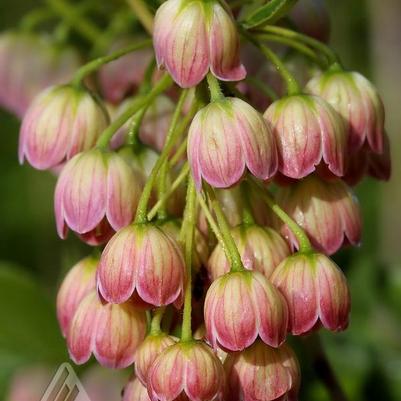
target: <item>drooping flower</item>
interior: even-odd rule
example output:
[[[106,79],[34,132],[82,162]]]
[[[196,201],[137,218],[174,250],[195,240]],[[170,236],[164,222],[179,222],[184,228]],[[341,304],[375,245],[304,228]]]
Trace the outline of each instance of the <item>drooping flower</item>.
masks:
[[[144,311],[137,309],[129,302],[119,305],[103,303],[97,296],[96,291],[93,291],[84,298],[79,305],[70,324],[67,335],[67,343],[71,358],[76,364],[82,364],[88,361],[92,353],[101,365],[111,368],[124,368],[131,365],[135,359],[135,351],[145,337],[147,324],[146,315]]]
[[[343,176],[346,168],[346,154],[347,136],[341,116],[326,102],[317,96],[301,95],[287,96],[276,101],[266,110],[264,117],[272,127],[277,143],[279,156],[278,169],[283,175],[291,178],[300,179],[312,173],[319,164],[326,165],[330,172],[337,176]]]
[[[81,61],[78,53],[73,48],[56,45],[47,37],[17,32],[8,32],[0,35],[0,105],[22,118],[36,95],[46,88],[52,85],[67,83],[73,76]]]
[[[239,251],[244,267],[249,270],[255,270],[260,272],[267,278],[269,278],[275,267],[290,254],[289,247],[283,238],[273,229],[266,227],[262,227],[255,224],[245,224],[236,227],[230,231]],[[209,259],[207,267],[212,280],[214,280],[230,271],[230,264],[221,245],[217,244]]]
[[[205,302],[204,315],[208,339],[215,348],[219,346],[232,351],[242,350],[252,344],[258,336],[266,343],[277,348],[285,339],[287,332],[287,325],[288,315],[287,306],[282,296],[260,272],[241,271],[227,274],[213,282],[207,293]]]
[[[151,224],[133,224],[117,232],[106,246],[102,254],[98,274],[98,288],[103,297],[108,301],[114,303],[121,303],[127,301],[135,292],[147,303],[157,306],[167,305],[175,302],[179,305],[182,301],[185,269],[182,252],[177,242],[158,227]]]
[[[128,225],[132,221],[140,195],[142,184],[142,180],[134,169],[121,156],[116,153],[105,151],[96,148],[89,151],[78,154],[66,164],[58,180],[55,192],[55,210],[58,234],[62,238],[66,237],[68,228],[81,235],[82,239],[89,244],[96,245],[106,242],[117,230]]]
[[[225,382],[223,366],[220,361],[210,348],[204,343],[197,341],[180,342],[165,349],[155,361],[150,368],[148,376],[148,392],[152,401],[172,401],[176,400],[201,401],[217,401],[222,400]]]
[[[312,175],[291,185],[279,188],[275,199],[280,205],[305,231],[316,249],[328,255],[335,253],[345,244],[358,245],[361,239],[362,220],[358,201],[350,188],[340,179],[325,181],[316,175]],[[296,238],[288,227],[276,219],[276,226],[289,241],[293,248],[298,248],[298,243]]]
[[[144,341],[139,347],[136,352],[135,372],[137,377],[144,386],[148,385],[147,384],[148,374],[150,368],[158,356],[168,347],[176,343],[177,342],[177,338],[161,332],[162,333],[148,335]]]
[[[177,84],[184,88],[193,87],[200,83],[210,70],[217,78],[227,81],[238,81],[245,78],[246,72],[240,61],[239,52],[239,38],[236,26],[228,6],[224,2],[214,0],[205,2],[199,0],[188,2],[181,0],[168,0],[161,5],[156,14],[153,38],[155,51],[158,65],[166,68]]]
[[[277,169],[277,156],[276,143],[270,130],[260,114],[247,103],[237,98],[224,98],[211,103],[197,113],[190,127],[188,141],[188,157],[196,185],[200,188],[203,179],[214,187],[227,188],[237,183],[242,177],[247,168],[252,175],[264,180],[273,176]]]
[[[271,277],[271,281],[280,291],[287,301],[289,313],[289,331],[294,335],[306,334],[321,326],[332,331],[338,331],[345,330],[348,325],[348,321],[350,309],[350,294],[345,276],[336,264],[323,254],[315,253],[306,254],[299,253],[285,259],[275,270]]]
[[[23,119],[20,132],[19,157],[21,163],[26,159],[33,167],[42,170],[58,166],[78,153],[92,148],[99,136],[108,124],[108,116],[101,104],[87,91],[83,89],[78,89],[69,85],[50,87],[42,92],[35,98]]]
[[[364,146],[374,152],[379,154],[383,152],[384,122],[384,109],[382,101],[375,87],[367,79],[357,72],[334,71],[329,71],[313,79],[307,84],[306,89],[308,92],[319,96],[326,100],[343,118],[346,124],[346,128],[348,133],[348,143],[349,149],[352,153]]]
[[[271,401],[276,400],[285,401],[296,401],[299,388],[300,378],[300,371],[297,359],[295,354],[290,347],[284,344],[278,348],[273,348],[265,344],[258,339],[252,346],[242,351],[228,354],[224,364],[225,371],[227,376],[227,387],[226,398],[230,400],[259,401]]]
[[[83,298],[91,292],[96,289],[96,270],[99,260],[93,257],[86,257],[75,265],[71,269],[66,276],[63,281],[57,295],[57,315],[63,336],[66,336],[70,322],[74,315],[76,310]]]

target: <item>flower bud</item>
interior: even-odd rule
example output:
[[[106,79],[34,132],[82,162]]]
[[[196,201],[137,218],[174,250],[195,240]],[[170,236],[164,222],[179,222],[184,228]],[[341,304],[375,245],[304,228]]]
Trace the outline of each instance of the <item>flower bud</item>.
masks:
[[[70,325],[67,336],[67,343],[71,358],[76,364],[82,364],[88,361],[92,352],[101,365],[110,368],[124,368],[132,364],[135,359],[135,352],[138,346],[143,340],[146,333],[147,321],[145,312],[135,308],[132,304],[126,303],[118,305],[110,304],[103,304],[94,290],[84,298],[79,305],[73,318]]]
[[[158,334],[150,334],[139,347],[136,352],[135,371],[137,377],[144,386],[148,385],[147,384],[148,372],[151,366],[158,356],[168,347],[176,343],[178,341],[175,337],[162,333]]]
[[[39,170],[43,170],[58,166],[78,153],[89,149],[94,146],[99,136],[108,124],[108,116],[103,108],[88,91],[65,85],[50,88],[40,93],[32,103],[22,122],[20,134],[19,153],[19,159],[22,164],[25,157],[31,165]]]
[[[275,267],[290,254],[289,247],[283,238],[273,229],[252,224],[250,225],[245,224],[236,227],[230,231],[239,251],[244,267],[249,270],[255,270],[260,272],[267,278],[269,278]],[[210,276],[213,281],[230,271],[230,264],[221,245],[217,244],[209,259],[207,266]]]
[[[128,95],[133,94],[143,81],[146,69],[152,59],[152,51],[148,48],[144,48],[128,54],[110,63],[105,64],[99,71],[99,83],[104,97],[110,102],[114,104],[118,104]],[[132,37],[120,37],[111,45],[109,53],[115,52],[129,46],[138,41],[138,38]]]
[[[324,181],[316,175],[312,175],[290,186],[282,187],[278,190],[276,198],[281,207],[304,229],[315,248],[328,255],[335,253],[345,244],[357,245],[361,242],[362,220],[358,200],[348,186],[339,179]],[[276,224],[283,234],[289,241],[293,248],[298,248],[298,243],[296,238],[288,227],[276,219]]]
[[[223,2],[214,0],[206,2],[200,1],[168,0],[162,4],[156,13],[154,31],[154,46],[158,65],[166,68],[177,84],[184,88],[193,87],[200,83],[210,70],[217,78],[227,81],[238,81],[245,78],[246,72],[240,61],[239,52],[239,38],[236,26],[228,6]]]
[[[279,289],[286,299],[289,310],[289,330],[294,335],[306,334],[322,325],[327,329],[333,331],[345,330],[348,325],[348,318],[350,310],[350,295],[345,276],[336,264],[323,254],[314,253],[310,254],[299,253],[285,259],[275,270],[271,277],[271,282]]]
[[[264,342],[274,347],[278,347],[285,339],[287,331],[288,312],[286,303],[281,295],[267,280],[260,272],[241,271],[224,275],[213,282],[206,295],[204,314],[208,339],[215,349],[218,346],[233,351],[241,350],[251,345],[259,335]]]
[[[155,361],[149,370],[148,381],[148,392],[152,401],[165,401],[181,400],[198,401],[221,400],[223,393],[225,380],[223,367],[220,361],[206,344],[196,341],[189,342],[180,342],[165,349]]]
[[[77,308],[84,297],[91,292],[96,289],[96,270],[99,260],[93,257],[87,257],[73,266],[64,279],[57,295],[57,315],[63,336],[66,336],[69,324],[74,315]]]
[[[58,234],[61,238],[65,238],[67,233],[67,227],[82,235],[84,240],[91,245],[98,245],[108,240],[114,232],[130,223],[133,219],[141,191],[142,181],[134,169],[122,157],[115,153],[103,151],[96,148],[89,151],[78,154],[66,164],[58,180],[55,192],[55,210]]]
[[[320,96],[332,105],[335,110],[342,116],[346,124],[346,129],[348,133],[348,143],[350,152],[354,152],[364,146],[376,153],[383,153],[384,121],[384,110],[382,100],[373,85],[367,79],[357,72],[331,71],[313,79],[306,85],[306,90],[310,93]]]
[[[273,176],[277,168],[277,151],[273,135],[260,114],[247,103],[237,98],[225,98],[211,103],[197,113],[192,122],[189,130],[188,145],[188,157],[197,188],[201,187],[202,178],[214,187],[227,188],[237,183],[242,177],[247,167],[254,176],[264,180]]]
[[[290,178],[300,179],[312,173],[320,163],[324,163],[335,176],[343,176],[345,168],[346,142],[346,134],[342,119],[330,105],[322,99],[315,96],[301,95],[284,97],[274,102],[266,111],[264,116],[271,125],[277,142],[279,157],[279,172]]]
[[[175,240],[154,225],[148,224],[135,224],[127,227],[117,232],[106,246],[102,254],[98,274],[98,287],[101,294],[108,302],[121,303],[126,301],[136,292],[142,300],[152,305],[159,306],[170,304],[174,302],[181,303],[183,291],[185,266],[181,249]]]
[[[42,37],[31,34],[12,32],[0,34],[0,105],[22,118],[34,97],[47,87],[56,84],[62,84],[68,82],[72,77],[74,72],[80,65],[81,60],[75,49],[68,47],[62,47],[51,42],[48,37]]]
[[[226,399],[233,400],[255,400],[262,401],[285,400],[296,401],[300,380],[300,371],[297,359],[293,351],[285,344],[276,349],[265,344],[258,339],[252,346],[240,352],[232,353],[228,354],[224,366],[227,377],[227,390]]]
[[[139,378],[132,377],[124,388],[123,393],[122,401],[151,401],[149,397],[147,389],[138,379]]]

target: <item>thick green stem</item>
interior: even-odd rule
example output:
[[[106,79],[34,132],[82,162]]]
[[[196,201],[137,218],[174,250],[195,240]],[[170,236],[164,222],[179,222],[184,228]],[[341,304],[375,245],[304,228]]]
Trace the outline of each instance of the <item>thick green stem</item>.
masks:
[[[135,219],[135,223],[145,223],[147,221],[147,208],[152,189],[158,173],[164,162],[168,160],[168,158],[177,138],[181,135],[182,131],[181,129],[177,129],[178,122],[181,116],[184,103],[188,94],[188,90],[183,90],[182,92],[175,111],[171,121],[170,127],[167,135],[165,145],[161,154],[154,166],[150,175],[146,183],[139,202]]]
[[[109,63],[128,54],[141,49],[145,47],[151,46],[152,42],[150,39],[148,39],[123,49],[118,50],[109,55],[101,57],[91,61],[80,68],[76,72],[72,81],[72,85],[80,86],[85,77],[96,71],[105,64]]]
[[[245,270],[237,247],[233,238],[231,234],[230,227],[227,221],[226,217],[214,192],[212,188],[205,184],[206,190],[211,203],[212,208],[216,216],[217,220],[222,236],[225,246],[226,255],[228,260],[230,261],[231,267],[230,271],[233,272],[241,271]]]
[[[323,69],[327,68],[326,64],[323,60],[319,58],[315,51],[306,45],[299,41],[286,37],[274,34],[269,34],[265,33],[257,36],[264,40],[282,44],[292,48],[299,52],[307,57],[320,67]]]
[[[100,148],[107,148],[109,142],[117,130],[123,126],[131,117],[149,103],[153,101],[153,99],[162,93],[171,86],[172,82],[171,78],[166,74],[155,86],[147,95],[139,98],[123,113],[115,120],[111,123],[101,135],[96,145]]]
[[[211,97],[212,102],[220,100],[224,98],[224,96],[220,87],[220,85],[218,81],[212,73],[208,73],[207,76],[207,80]]]
[[[97,43],[101,40],[102,36],[102,31],[95,25],[85,18],[79,15],[79,10],[78,10],[66,0],[47,0],[47,2],[54,11],[56,13],[69,22],[72,28],[76,31],[83,37],[92,43]]]
[[[308,237],[302,228],[281,208],[274,200],[267,191],[266,188],[262,187],[259,183],[254,180],[255,187],[257,188],[259,193],[262,198],[276,215],[285,223],[292,232],[297,239],[299,246],[299,251],[303,253],[309,253],[313,251],[313,248]]]
[[[329,65],[335,64],[341,69],[341,64],[340,60],[338,56],[330,47],[319,41],[308,36],[284,27],[272,26],[267,26],[260,30],[260,32],[264,32],[276,34],[287,38],[297,40],[302,42],[314,48],[319,51],[327,58]]]
[[[143,0],[127,0],[128,3],[135,15],[150,35],[152,35],[153,31],[154,22],[154,18],[152,14],[149,10],[146,4]]]
[[[181,341],[192,341],[192,329],[191,324],[192,316],[192,261],[194,237],[196,220],[196,191],[194,182],[192,177],[190,176],[188,184],[186,203],[186,208],[182,228],[182,235],[185,239],[185,258],[187,277],[187,281],[185,291],[184,305],[182,326]]]
[[[165,312],[166,308],[165,307],[161,307],[156,309],[154,313],[151,321],[150,334],[153,335],[157,335],[161,333],[161,322]]]
[[[166,202],[169,198],[177,189],[185,179],[189,173],[189,167],[188,163],[185,163],[179,175],[168,189],[152,208],[150,212],[148,213],[147,218],[149,221],[153,219],[155,217],[159,210]]]

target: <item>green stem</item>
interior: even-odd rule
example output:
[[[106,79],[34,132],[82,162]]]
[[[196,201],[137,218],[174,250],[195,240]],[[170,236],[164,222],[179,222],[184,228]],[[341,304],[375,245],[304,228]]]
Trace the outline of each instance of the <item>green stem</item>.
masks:
[[[169,163],[167,159],[163,164],[160,170],[160,171],[157,184],[158,192],[158,199],[163,199],[167,191],[166,187],[167,181],[167,176],[169,169]],[[167,218],[167,215],[166,202],[162,202],[159,207],[157,214],[158,214],[158,218],[159,220],[163,220]]]
[[[231,233],[230,227],[228,223],[225,215],[218,201],[212,188],[205,184],[206,191],[210,200],[213,210],[216,216],[217,220],[225,247],[226,254],[227,258],[230,262],[231,267],[230,272],[236,272],[245,270],[237,247]]]
[[[172,83],[171,78],[166,74],[155,86],[146,96],[138,98],[131,106],[115,120],[111,123],[101,135],[97,142],[97,146],[100,148],[107,148],[109,142],[117,130],[121,127],[137,112],[150,102],[156,97],[166,90]]]
[[[172,158],[171,157],[170,164],[171,166],[175,166],[181,159],[186,152],[187,148],[187,138],[185,138],[183,142],[182,142]]]
[[[242,219],[244,224],[255,224],[255,221],[252,213],[252,209],[249,198],[249,190],[248,185],[246,181],[245,181],[240,184],[240,187],[241,195],[243,202]]]
[[[189,172],[189,164],[185,163],[180,173],[172,184],[164,194],[157,202],[150,211],[147,216],[148,221],[150,221],[155,217],[159,210],[166,202],[169,198],[177,189],[185,179],[187,176]]]
[[[259,193],[262,198],[276,215],[288,226],[297,239],[299,246],[299,251],[303,253],[309,253],[313,252],[313,248],[308,237],[302,228],[281,208],[274,200],[262,185],[254,180],[251,182],[253,182]]]
[[[85,18],[79,15],[79,10],[76,10],[75,6],[71,5],[68,1],[62,0],[47,0],[47,2],[54,11],[56,13],[68,21],[73,28],[80,34],[85,38],[92,43],[98,43],[102,36],[102,31],[98,29],[98,27]]]
[[[327,68],[327,64],[320,59],[314,50],[299,41],[286,37],[274,34],[269,34],[265,33],[258,36],[267,41],[278,43],[285,45],[294,49],[307,57],[311,60],[321,68],[323,69]]]
[[[196,191],[194,182],[192,177],[190,176],[188,184],[186,206],[182,228],[182,236],[185,237],[185,260],[187,272],[187,280],[185,292],[182,327],[181,336],[181,341],[191,341],[192,339],[191,314],[192,316],[192,261],[194,237],[196,218]]]
[[[150,331],[150,335],[157,335],[161,333],[161,322],[165,312],[166,308],[165,307],[161,307],[156,309],[153,315],[151,322]]]
[[[338,56],[330,47],[319,41],[308,36],[292,30],[291,29],[270,25],[272,26],[266,26],[258,32],[264,32],[276,34],[287,38],[297,40],[302,42],[318,50],[327,58],[329,65],[336,64],[341,69],[341,64],[340,60]]]
[[[136,113],[132,118],[130,122],[130,126],[129,131],[127,135],[127,143],[128,145],[132,145],[135,147],[139,142],[139,133],[142,122],[150,103],[146,106],[145,106]]]
[[[151,46],[152,42],[150,39],[148,39],[123,49],[118,50],[109,55],[101,57],[91,61],[80,68],[76,72],[72,81],[72,85],[80,86],[85,77],[96,71],[105,64],[109,63],[128,54],[141,49],[145,47]]]
[[[224,98],[219,82],[212,73],[208,73],[207,76],[207,80],[211,97],[212,102],[220,100]]]
[[[28,32],[32,32],[38,25],[55,17],[55,13],[51,9],[43,7],[44,8],[39,8],[35,9],[23,17],[19,25],[21,30]]]
[[[144,188],[139,202],[135,219],[135,223],[143,223],[147,222],[147,208],[152,189],[153,186],[158,173],[163,164],[168,158],[177,138],[181,135],[182,131],[181,129],[177,129],[178,121],[180,119],[183,106],[189,90],[183,90],[174,113],[166,139],[165,145],[161,154],[154,166]]]
[[[152,35],[153,31],[154,22],[154,18],[152,14],[149,10],[146,4],[143,0],[127,0],[128,3],[135,15],[150,35]]]

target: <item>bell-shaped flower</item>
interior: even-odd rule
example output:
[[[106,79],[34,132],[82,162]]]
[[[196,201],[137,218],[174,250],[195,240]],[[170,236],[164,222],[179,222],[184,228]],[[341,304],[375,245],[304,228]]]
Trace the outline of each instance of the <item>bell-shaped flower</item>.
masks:
[[[287,301],[289,313],[289,331],[294,335],[306,334],[322,326],[331,331],[339,331],[347,329],[350,309],[350,294],[345,276],[337,265],[325,255],[316,253],[299,253],[285,259],[274,271],[270,280],[280,291]]]
[[[279,172],[288,177],[298,179],[302,178],[312,173],[320,163],[324,165],[336,176],[343,176],[346,168],[346,155],[347,137],[342,117],[325,101],[317,96],[301,95],[294,95],[285,97],[276,101],[266,110],[264,117],[270,125],[276,138],[279,156]]]
[[[206,295],[204,311],[204,316],[208,339],[215,349],[218,346],[231,351],[238,351],[249,347],[259,336],[267,344],[277,348],[285,340],[287,332],[288,314],[287,306],[284,299],[277,289],[259,272],[241,271],[226,274],[213,282]]]
[[[286,242],[277,231],[271,228],[259,226],[255,224],[244,224],[238,226],[231,230],[231,234],[236,244],[242,260],[244,267],[249,270],[255,270],[260,272],[267,278],[269,278],[275,267],[290,254],[290,250]],[[217,244],[210,257],[207,266],[208,271],[210,276],[213,281],[230,271],[230,264],[221,245]]]
[[[211,103],[199,111],[195,116],[189,129],[188,146],[188,157],[196,185],[200,189],[203,179],[211,185],[218,188],[227,188],[237,183],[242,177],[247,169],[256,177],[265,180],[273,176],[277,169],[277,153],[276,144],[271,131],[259,113],[249,104],[238,98],[224,98]]]
[[[123,157],[116,153],[105,151],[96,148],[89,151],[78,154],[66,164],[59,176],[55,192],[55,211],[58,235],[62,238],[66,237],[68,228],[81,235],[82,239],[89,244],[96,245],[106,242],[116,231],[132,222],[142,188],[142,179],[134,168],[127,163]]]
[[[265,344],[258,339],[252,346],[240,352],[229,353],[225,361],[224,366],[227,377],[227,385],[226,400],[263,401],[297,401],[297,394],[299,389],[300,379],[300,368],[295,354],[290,347],[284,344],[278,348],[273,348]]]
[[[173,303],[180,305],[182,300],[185,272],[185,266],[182,251],[176,241],[157,226],[150,224],[133,224],[117,232],[106,246],[101,257],[98,273],[98,288],[103,297],[109,302],[116,303],[124,303],[135,293],[144,301],[155,306],[167,305]]]
[[[92,353],[101,365],[110,368],[124,368],[130,366],[135,360],[135,353],[138,346],[145,338],[147,326],[146,312],[135,308],[130,302],[118,305],[112,304],[106,304],[101,301],[94,290],[84,298],[79,305],[70,324],[67,335],[67,343],[70,355],[73,361],[77,364],[82,364],[88,361]]]
[[[221,401],[223,395],[225,380],[223,365],[211,349],[204,343],[197,341],[180,342],[165,349],[155,361],[149,370],[147,386],[150,397],[152,401],[173,401],[177,400],[198,401]]]
[[[19,153],[19,159],[21,163],[26,159],[36,169],[43,170],[56,167],[80,152],[87,150],[93,147],[103,130],[107,127],[109,120],[107,113],[101,104],[85,89],[78,89],[69,85],[49,87],[39,94],[34,100],[23,118],[20,132]]]
[[[239,48],[239,37],[236,25],[229,8],[223,1],[212,0],[207,2],[198,0],[193,1],[179,0],[168,0],[161,5],[156,14],[155,19],[153,39],[157,62],[160,67],[165,67],[177,84],[184,88],[188,88],[198,85],[210,70],[217,78],[227,81],[238,81],[245,78],[246,72],[240,61]]]
[[[335,71],[330,71],[312,79],[306,86],[306,91],[321,97],[331,104],[336,111],[342,116],[346,124],[346,128],[348,132],[349,151],[354,152],[364,146],[376,153],[383,153],[384,129],[384,109],[382,101],[375,87],[363,76],[357,72]]]
[[[289,186],[281,187],[277,192],[276,199],[278,203],[305,231],[316,249],[328,255],[335,253],[344,245],[349,244],[356,246],[361,242],[362,219],[358,200],[349,187],[339,179],[326,181],[314,174]],[[293,248],[298,248],[297,239],[286,225],[276,219],[276,226],[289,241]]]
[[[73,266],[64,279],[57,294],[57,316],[63,335],[66,336],[70,322],[74,315],[76,310],[83,298],[91,292],[96,289],[96,271],[99,261],[96,257],[86,257],[75,265]]]

